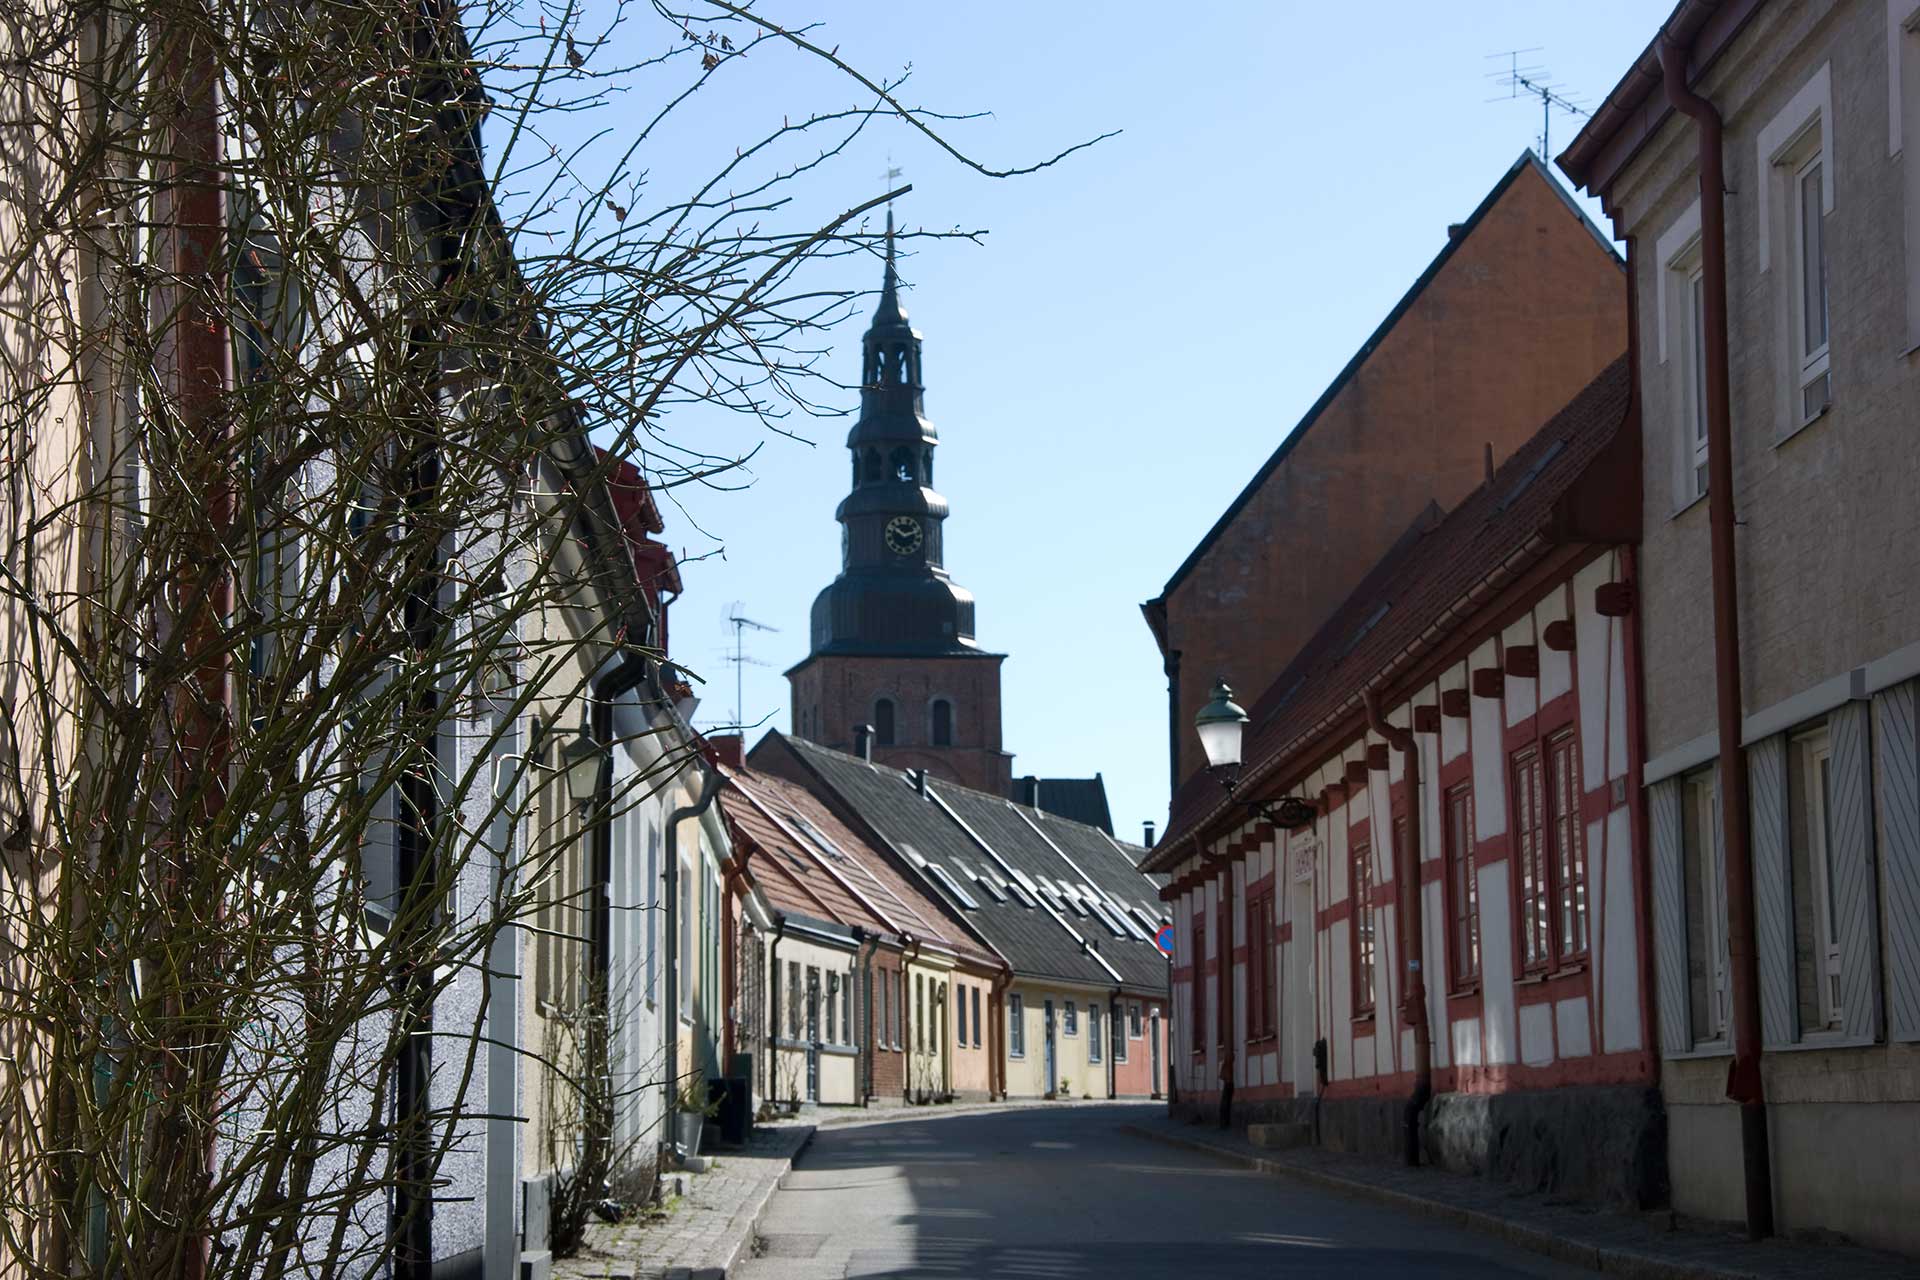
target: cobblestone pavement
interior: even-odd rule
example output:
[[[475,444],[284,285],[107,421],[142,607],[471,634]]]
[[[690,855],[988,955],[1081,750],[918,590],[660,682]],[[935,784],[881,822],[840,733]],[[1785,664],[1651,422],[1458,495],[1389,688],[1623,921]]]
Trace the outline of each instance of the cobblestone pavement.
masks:
[[[1270,1194],[1279,1199],[1302,1187],[1375,1202],[1417,1221],[1467,1227],[1524,1248],[1608,1274],[1666,1280],[1721,1280],[1728,1277],[1781,1280],[1845,1277],[1849,1280],[1911,1280],[1920,1270],[1913,1259],[1839,1245],[1781,1240],[1756,1243],[1725,1229],[1678,1224],[1672,1214],[1634,1214],[1550,1201],[1546,1196],[1520,1192],[1480,1178],[1311,1149],[1268,1151],[1254,1146],[1240,1133],[1175,1122],[1162,1111],[1127,1118],[1127,1129],[1188,1150],[1202,1150],[1283,1178]]]
[[[1132,1280],[1246,1280],[1306,1276],[1572,1277],[1588,1273],[1489,1236],[1326,1191],[1288,1185],[1209,1155],[1156,1143],[1124,1131],[1127,1124],[1153,1118],[1155,1107],[1123,1106],[1035,1107],[944,1115],[922,1112],[900,1123],[822,1128],[762,1215],[754,1252],[731,1273],[739,1280],[839,1280],[843,1277],[937,1277]]]
[[[705,1173],[668,1175],[684,1180],[685,1193],[670,1204],[663,1218],[589,1227],[586,1245],[576,1257],[554,1262],[555,1280],[677,1280],[684,1276],[697,1280],[725,1276],[749,1244],[756,1222],[778,1183],[815,1130],[811,1124],[759,1125],[743,1150],[714,1152],[714,1166]]]

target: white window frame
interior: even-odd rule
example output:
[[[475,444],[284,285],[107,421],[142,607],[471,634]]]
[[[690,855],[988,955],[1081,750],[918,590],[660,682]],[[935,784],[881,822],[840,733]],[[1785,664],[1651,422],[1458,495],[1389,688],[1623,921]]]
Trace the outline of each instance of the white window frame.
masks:
[[[1022,993],[1014,992],[1008,995],[1009,1036],[1008,1043],[1008,1054],[1010,1058],[1025,1059],[1024,1002]]]
[[[1089,1002],[1087,1012],[1088,1048],[1089,1063],[1103,1063],[1103,1046],[1101,1040],[1101,1033],[1099,1009],[1097,1002]]]
[[[1716,824],[1718,793],[1714,773],[1710,768],[1684,779],[1683,786],[1699,795],[1695,811],[1701,828],[1692,834],[1702,852],[1698,882],[1685,886],[1688,894],[1699,893],[1702,904],[1702,940],[1708,956],[1710,1026],[1703,1036],[1701,1028],[1689,1026],[1689,1034],[1697,1051],[1725,1045],[1730,1035],[1730,997],[1724,939],[1727,926],[1724,887],[1718,874]]]
[[[1075,1002],[1069,999],[1063,1002],[1062,1036],[1066,1038],[1075,1038],[1078,1034],[1078,1019]]]
[[[1655,243],[1656,316],[1660,362],[1669,366],[1673,429],[1673,515],[1679,515],[1706,495],[1707,436],[1706,432],[1703,294],[1695,292],[1704,289],[1700,202],[1696,199],[1676,217]]]
[[[1920,3],[1915,0],[1887,0],[1886,41],[1888,80],[1888,157],[1898,157],[1903,193],[1902,225],[1905,256],[1905,325],[1901,337],[1901,355],[1910,355],[1920,348],[1920,153],[1904,155],[1904,140],[1908,133],[1920,138]]]
[[[1780,388],[1781,409],[1777,444],[1825,414],[1833,400],[1828,343],[1809,353],[1805,345],[1804,255],[1801,178],[1818,162],[1822,220],[1833,214],[1836,182],[1830,138],[1833,134],[1831,64],[1822,63],[1758,134],[1756,144],[1756,171],[1762,175],[1765,188],[1758,205],[1758,267],[1763,275],[1778,265],[1776,317],[1782,324],[1784,367],[1797,372]],[[1806,391],[1825,378],[1827,391],[1818,408],[1808,412],[1805,402]],[[1772,221],[1782,218],[1780,244],[1773,243]],[[1823,259],[1832,239],[1822,224]]]
[[[1811,330],[1808,278],[1811,272],[1806,212],[1809,183],[1821,183],[1830,160],[1825,148],[1816,146],[1793,166],[1791,188],[1794,214],[1791,237],[1794,286],[1791,305],[1792,321],[1790,331],[1800,366],[1795,406],[1798,416],[1795,426],[1803,426],[1824,414],[1832,403],[1830,363],[1831,316],[1827,293],[1828,272],[1824,212],[1820,214],[1819,245],[1820,306],[1823,330],[1816,345]],[[1816,406],[1809,407],[1806,396],[1818,384],[1824,383],[1825,391]]]
[[[1832,895],[1831,845],[1828,838],[1827,787],[1832,768],[1832,749],[1828,728],[1824,725],[1794,736],[1795,754],[1805,772],[1801,780],[1808,810],[1804,817],[1808,842],[1807,857],[1811,898],[1809,914],[1813,922],[1813,945],[1816,963],[1818,1003],[1824,1024],[1812,1034],[1838,1031],[1843,1027],[1840,990],[1841,954]]]

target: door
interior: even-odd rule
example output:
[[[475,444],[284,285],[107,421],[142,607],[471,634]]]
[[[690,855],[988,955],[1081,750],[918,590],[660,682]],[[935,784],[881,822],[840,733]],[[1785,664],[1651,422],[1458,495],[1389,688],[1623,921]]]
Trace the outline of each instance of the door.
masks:
[[[1161,1082],[1162,1054],[1160,1010],[1155,1009],[1151,1015],[1149,1028],[1150,1036],[1150,1081],[1151,1095],[1157,1099],[1162,1094]]]
[[[808,979],[805,1034],[806,1050],[806,1101],[817,1102],[819,1097],[820,1032],[820,984],[817,970],[810,970]]]
[[[1044,1094],[1050,1098],[1057,1092],[1055,1008],[1053,999],[1048,999],[1043,1002],[1044,1028]]]

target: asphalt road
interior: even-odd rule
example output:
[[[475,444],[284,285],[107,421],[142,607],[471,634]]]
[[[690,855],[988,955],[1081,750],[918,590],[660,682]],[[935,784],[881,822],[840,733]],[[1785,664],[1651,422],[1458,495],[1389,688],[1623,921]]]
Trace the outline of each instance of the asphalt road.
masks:
[[[1249,1171],[1119,1131],[1134,1109],[1118,1106],[1053,1111],[1044,1108],[822,1129],[769,1205],[760,1230],[760,1254],[733,1271],[748,1280],[816,1280],[845,1277],[950,1277],[1130,1280],[1238,1280],[1312,1276],[1555,1277],[1589,1275],[1484,1236]]]

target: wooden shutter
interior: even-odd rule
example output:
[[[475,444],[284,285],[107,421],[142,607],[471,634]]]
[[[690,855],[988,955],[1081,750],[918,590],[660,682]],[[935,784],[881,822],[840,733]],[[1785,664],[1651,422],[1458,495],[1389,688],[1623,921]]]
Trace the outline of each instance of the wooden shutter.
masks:
[[[1792,1044],[1797,1038],[1797,1000],[1789,822],[1786,736],[1777,734],[1751,746],[1747,752],[1749,776],[1751,832],[1754,867],[1760,1003],[1763,1042],[1769,1049]]]
[[[1662,1051],[1670,1056],[1691,1051],[1682,842],[1683,804],[1682,779],[1675,777],[1660,781],[1649,788],[1655,947],[1656,990]]]
[[[1916,734],[1916,694],[1920,683],[1909,681],[1883,691],[1875,700],[1884,846],[1886,853],[1885,885],[1889,900],[1886,916],[1889,933],[1886,952],[1890,1038],[1903,1041],[1920,1040],[1920,746]]]
[[[1829,826],[1833,905],[1837,924],[1841,969],[1842,1026],[1848,1040],[1876,1040],[1880,1030],[1879,954],[1877,920],[1876,867],[1873,839],[1870,715],[1866,702],[1850,702],[1833,712],[1828,725],[1832,747]]]

